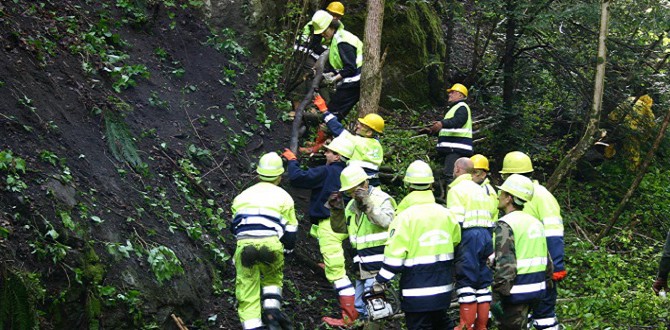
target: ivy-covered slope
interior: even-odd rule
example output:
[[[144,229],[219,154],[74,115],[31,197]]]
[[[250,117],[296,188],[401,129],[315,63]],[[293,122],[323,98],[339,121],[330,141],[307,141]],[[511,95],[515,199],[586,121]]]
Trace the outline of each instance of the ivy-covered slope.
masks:
[[[2,1],[0,12],[0,329],[88,329],[173,328],[172,312],[183,319],[190,328],[237,328],[239,324],[234,304],[234,271],[230,257],[235,245],[228,226],[230,200],[254,181],[252,165],[263,152],[279,149],[288,144],[288,126],[273,99],[279,72],[278,68],[256,66],[231,29],[209,31],[200,14],[201,1],[63,1],[43,0],[39,1]],[[307,327],[318,322],[326,307],[319,288],[330,295],[326,280],[290,259],[287,274],[286,296],[292,298],[291,316]],[[297,198],[300,207],[305,200]]]

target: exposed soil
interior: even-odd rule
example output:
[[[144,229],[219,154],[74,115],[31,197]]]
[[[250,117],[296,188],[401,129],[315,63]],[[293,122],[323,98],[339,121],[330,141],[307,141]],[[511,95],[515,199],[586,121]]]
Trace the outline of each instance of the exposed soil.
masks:
[[[254,90],[260,68],[245,57],[236,58],[245,67],[235,75],[234,84],[220,84],[222,67],[232,67],[231,56],[205,44],[211,34],[196,11],[153,6],[146,11],[150,18],[143,24],[124,23],[128,16],[110,0],[106,6],[77,0],[47,1],[34,4],[4,0],[0,5],[1,44],[0,57],[0,149],[26,161],[26,173],[17,172],[27,187],[15,192],[0,188],[0,225],[10,231],[8,237],[0,240],[0,277],[10,272],[34,273],[45,290],[44,298],[34,301],[41,312],[39,328],[106,329],[138,328],[154,322],[159,328],[175,329],[170,313],[181,316],[189,328],[239,329],[234,297],[234,269],[230,260],[217,263],[208,246],[220,246],[230,255],[234,249],[234,239],[227,228],[221,237],[212,234],[216,230],[205,224],[201,238],[189,237],[186,227],[197,224],[202,216],[175,183],[177,176],[190,183],[191,199],[210,199],[224,210],[223,219],[230,219],[230,202],[239,191],[254,182],[253,163],[262,153],[288,146],[290,124],[282,121],[268,94],[262,99],[272,126],[269,130],[257,122],[255,110],[244,107],[250,91]],[[311,265],[319,259],[316,241],[305,237],[310,225],[303,222],[297,256],[289,257],[285,267],[285,309],[301,330],[319,328],[321,315],[336,315],[335,295],[322,273]],[[99,23],[104,15],[114,36],[106,36],[107,41],[120,36],[117,48],[130,56],[124,63],[146,65],[149,78],[136,77],[137,85],[116,93],[112,88],[113,80],[98,57],[85,58],[69,49],[82,43],[80,33]],[[107,134],[110,119],[126,123],[145,168],[112,155]],[[147,260],[147,250],[161,245],[173,249],[182,264],[185,273],[159,284]],[[179,163],[186,158],[199,170],[197,183],[188,179]],[[289,189],[302,215],[306,212],[308,192]],[[110,252],[128,244],[134,246],[128,257]],[[231,140],[235,133],[248,140],[232,150]],[[66,255],[56,257],[55,246],[61,246]],[[216,294],[212,285],[220,280],[223,286]],[[102,287],[114,287],[114,294],[105,294]],[[171,72],[179,67],[185,71],[181,77]],[[197,151],[209,151],[210,156],[198,157]],[[127,297],[139,291],[139,302]],[[69,215],[75,225],[68,225],[63,215]],[[67,24],[67,16],[75,17],[73,26]],[[87,73],[83,64],[93,67]],[[160,48],[167,55],[157,55]],[[0,172],[3,182],[7,172]]]

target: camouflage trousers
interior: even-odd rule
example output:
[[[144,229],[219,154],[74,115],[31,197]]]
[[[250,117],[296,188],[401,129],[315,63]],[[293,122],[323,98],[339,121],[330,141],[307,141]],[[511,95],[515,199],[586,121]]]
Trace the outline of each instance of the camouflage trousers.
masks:
[[[499,330],[517,330],[526,329],[528,321],[528,316],[530,305],[528,304],[507,304],[503,303],[502,308],[503,314],[501,318],[497,320],[499,323]]]

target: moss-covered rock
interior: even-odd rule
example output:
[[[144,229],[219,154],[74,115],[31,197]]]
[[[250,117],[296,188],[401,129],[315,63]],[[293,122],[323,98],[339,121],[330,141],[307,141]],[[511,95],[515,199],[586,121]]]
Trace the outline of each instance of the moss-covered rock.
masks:
[[[383,71],[384,80],[383,95],[391,95],[404,101],[408,104],[425,104],[427,99],[437,103],[440,99],[439,91],[443,84],[441,80],[445,48],[440,18],[434,7],[424,2],[417,2],[407,5],[387,5],[384,20],[382,43],[383,50],[388,47],[388,53]],[[388,104],[389,100],[382,97],[382,104]]]

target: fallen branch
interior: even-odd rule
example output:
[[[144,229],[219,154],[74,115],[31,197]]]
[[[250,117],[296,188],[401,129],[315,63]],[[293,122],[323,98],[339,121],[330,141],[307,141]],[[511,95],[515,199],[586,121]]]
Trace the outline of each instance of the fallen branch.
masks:
[[[303,100],[295,111],[295,115],[292,127],[292,130],[289,148],[292,152],[297,153],[300,128],[302,125],[302,121],[304,113],[304,109],[312,102],[315,91],[317,91],[322,77],[325,63],[328,58],[329,51],[325,50],[320,56],[315,65],[315,72],[311,87]]]

